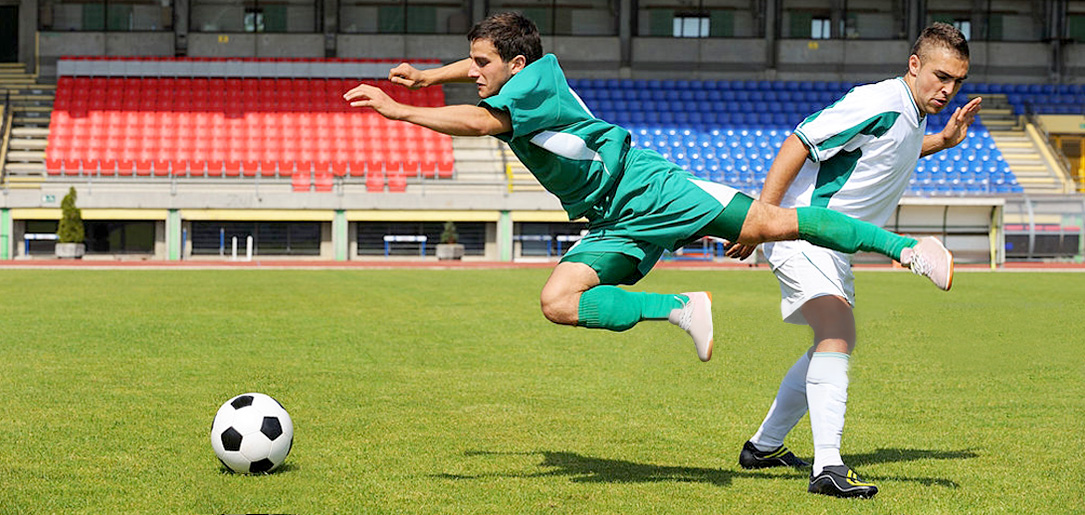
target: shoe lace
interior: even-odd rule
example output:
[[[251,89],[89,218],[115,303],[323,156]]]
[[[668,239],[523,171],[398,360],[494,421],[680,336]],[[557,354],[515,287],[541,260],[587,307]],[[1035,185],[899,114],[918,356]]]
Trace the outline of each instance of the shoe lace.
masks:
[[[917,275],[927,276],[933,271],[933,265],[921,255],[917,254],[912,257],[910,265],[910,270]]]
[[[693,314],[692,303],[687,301],[683,302],[683,306],[680,312],[678,324],[680,328],[688,331],[690,326],[691,326]]]

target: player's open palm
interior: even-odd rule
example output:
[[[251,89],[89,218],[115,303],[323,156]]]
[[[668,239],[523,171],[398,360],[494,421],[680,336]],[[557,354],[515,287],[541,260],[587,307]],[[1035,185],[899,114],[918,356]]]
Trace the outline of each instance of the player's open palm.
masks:
[[[361,84],[344,94],[344,98],[354,107],[367,107],[372,108],[384,117],[395,120],[401,118],[402,105],[394,100],[379,88],[365,84]]]
[[[981,107],[982,97],[976,97],[964,106],[956,109],[948,121],[942,133],[946,143],[946,148],[952,147],[962,142],[967,135],[968,129],[973,122],[976,114],[980,111]]]
[[[725,256],[727,257],[740,260],[744,260],[750,256],[756,249],[756,245],[746,245],[735,242],[727,242],[724,244]]]

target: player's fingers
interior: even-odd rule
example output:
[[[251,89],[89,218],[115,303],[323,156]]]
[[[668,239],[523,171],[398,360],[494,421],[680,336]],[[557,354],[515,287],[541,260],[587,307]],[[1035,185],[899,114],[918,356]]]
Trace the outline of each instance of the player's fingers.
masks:
[[[356,87],[350,90],[343,95],[344,99],[348,100],[348,101],[363,97],[368,98],[372,98],[371,91],[371,87],[363,84]]]
[[[402,76],[391,76],[389,80],[394,84],[400,85],[402,86],[409,87],[413,86],[414,83],[415,82]]]

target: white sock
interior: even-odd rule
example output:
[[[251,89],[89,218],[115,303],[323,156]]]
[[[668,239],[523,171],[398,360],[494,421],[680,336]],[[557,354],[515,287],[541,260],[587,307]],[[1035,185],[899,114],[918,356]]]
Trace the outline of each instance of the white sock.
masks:
[[[749,441],[759,450],[766,451],[775,449],[782,445],[785,437],[807,411],[806,379],[810,360],[808,352],[804,352],[789,370],[781,382],[778,392],[763,422],[757,432]]]
[[[843,465],[840,453],[841,436],[844,424],[847,398],[849,355],[844,353],[824,352],[815,352],[811,358],[806,379],[806,388],[815,452],[813,468],[813,476],[819,474],[825,466]]]

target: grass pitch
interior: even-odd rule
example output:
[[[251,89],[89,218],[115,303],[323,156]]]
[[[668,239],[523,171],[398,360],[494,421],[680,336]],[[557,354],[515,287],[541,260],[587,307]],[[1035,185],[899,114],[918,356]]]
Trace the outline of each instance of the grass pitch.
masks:
[[[1080,513],[1085,472],[1085,318],[1082,313],[1085,273],[963,273],[947,295],[905,272],[858,272],[859,344],[853,361],[843,459],[882,489],[873,501],[847,501],[806,494],[807,472],[785,470],[745,471],[736,464],[740,446],[757,428],[783,374],[810,342],[809,330],[779,321],[777,285],[768,271],[656,271],[633,289],[670,292],[710,288],[715,294],[716,343],[713,361],[701,364],[685,334],[667,323],[644,323],[623,334],[551,325],[539,314],[537,296],[548,270],[471,270],[0,271],[3,330],[0,348],[0,513],[479,513]],[[268,393],[284,403],[295,423],[295,447],[282,470],[267,477],[225,474],[208,444],[215,409],[233,395],[250,391]],[[786,442],[800,457],[812,458],[808,419],[803,419]]]

